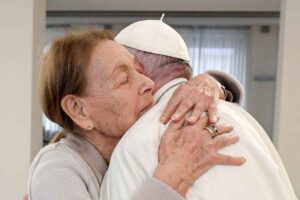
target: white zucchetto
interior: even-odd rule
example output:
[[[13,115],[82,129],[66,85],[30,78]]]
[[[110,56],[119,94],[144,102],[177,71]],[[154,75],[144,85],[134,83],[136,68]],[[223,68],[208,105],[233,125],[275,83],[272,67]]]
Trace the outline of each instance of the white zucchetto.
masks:
[[[184,41],[180,35],[170,26],[165,23],[161,20],[145,20],[136,22],[128,26],[122,30],[120,32],[115,38],[116,41],[121,44],[129,47],[148,52],[158,54],[164,55],[185,60],[186,61],[190,61],[188,50],[186,45]]]

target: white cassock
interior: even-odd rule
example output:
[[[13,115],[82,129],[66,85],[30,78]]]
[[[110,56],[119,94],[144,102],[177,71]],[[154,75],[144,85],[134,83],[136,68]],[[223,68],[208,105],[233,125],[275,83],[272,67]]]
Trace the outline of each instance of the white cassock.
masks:
[[[221,101],[218,107],[218,115],[220,118],[220,123],[227,123],[234,126],[233,133],[239,135],[240,139],[238,143],[222,149],[220,153],[236,156],[244,156],[247,160],[245,164],[237,167],[233,166],[215,166],[199,178],[189,190],[185,198],[189,200],[293,200],[297,199],[285,169],[279,156],[272,143],[263,129],[254,118],[241,108],[234,104]],[[146,178],[153,176],[158,163],[158,151],[161,138],[167,127],[163,125],[159,122],[159,118],[172,94],[177,87],[179,83],[185,81],[185,79],[179,78],[168,83],[158,90],[155,94],[156,105],[145,114],[132,126],[121,140],[115,149],[111,158],[110,164],[101,187],[101,200],[130,200],[135,191]]]

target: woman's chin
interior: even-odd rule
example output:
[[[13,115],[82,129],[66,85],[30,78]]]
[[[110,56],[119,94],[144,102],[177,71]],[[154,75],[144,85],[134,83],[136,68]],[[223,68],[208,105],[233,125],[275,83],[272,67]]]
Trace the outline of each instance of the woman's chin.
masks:
[[[153,104],[153,101],[150,101],[147,106],[146,106],[139,112],[138,117],[139,118],[145,114],[148,110],[152,108]]]
[[[144,109],[138,114],[138,118],[139,118],[145,114],[151,107],[148,108],[148,107]]]

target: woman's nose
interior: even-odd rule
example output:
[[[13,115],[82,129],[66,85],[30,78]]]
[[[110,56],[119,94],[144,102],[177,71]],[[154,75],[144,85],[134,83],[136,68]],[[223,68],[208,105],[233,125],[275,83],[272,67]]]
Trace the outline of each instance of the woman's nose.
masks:
[[[152,80],[145,76],[141,74],[140,73],[140,78],[141,80],[139,89],[139,93],[140,95],[147,94],[151,94],[151,96],[154,88],[154,82]]]

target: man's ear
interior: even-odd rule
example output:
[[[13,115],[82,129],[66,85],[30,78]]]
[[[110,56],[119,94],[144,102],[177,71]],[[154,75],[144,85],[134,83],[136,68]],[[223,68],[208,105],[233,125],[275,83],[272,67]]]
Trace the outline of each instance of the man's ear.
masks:
[[[88,130],[92,130],[94,127],[92,120],[91,120],[88,112],[84,104],[80,98],[74,95],[67,95],[62,99],[61,104],[61,106],[64,111],[71,119],[76,125],[83,129]]]
[[[143,66],[135,59],[134,58],[134,62],[136,70],[140,73],[143,74],[145,73]]]

